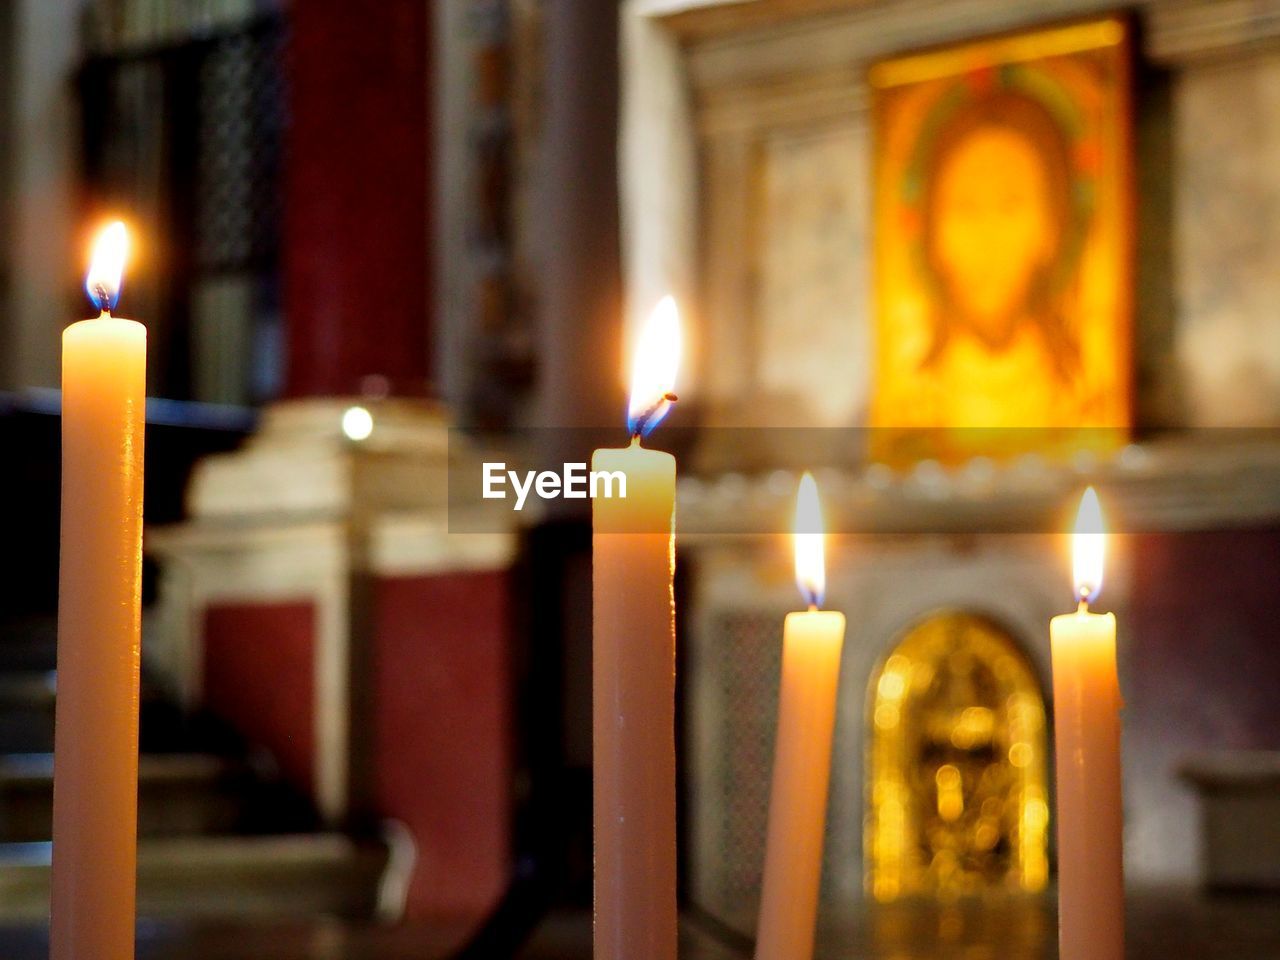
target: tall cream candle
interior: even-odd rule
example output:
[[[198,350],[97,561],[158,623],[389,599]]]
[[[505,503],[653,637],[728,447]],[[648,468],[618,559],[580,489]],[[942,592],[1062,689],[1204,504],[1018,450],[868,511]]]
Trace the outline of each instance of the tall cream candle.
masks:
[[[1123,877],[1120,695],[1116,662],[1116,621],[1113,614],[1091,614],[1087,605],[1097,597],[1102,581],[1105,545],[1100,506],[1091,486],[1082,499],[1073,539],[1074,575],[1079,607],[1075,613],[1054,617],[1051,624],[1057,787],[1059,921],[1060,957],[1064,960],[1124,960],[1124,892]]]
[[[109,315],[118,293],[126,239],[122,224],[113,224],[100,238],[86,287],[103,312],[99,318],[75,323],[64,332],[62,368],[62,497],[53,816],[51,960],[130,960],[134,957],[143,448],[146,331],[141,324]]]
[[[797,582],[810,607],[807,611],[788,614],[784,627],[779,709],[756,956],[757,960],[804,960],[812,956],[821,872],[826,810],[840,662],[846,623],[842,613],[820,610],[825,580],[821,514],[814,477],[807,473],[803,476],[797,501],[794,541]]]
[[[674,562],[674,515],[676,464],[671,454],[644,449],[639,441],[664,416],[670,405],[679,355],[678,315],[669,297],[655,309],[636,348],[629,419],[632,442],[628,448],[595,450],[592,471],[620,471],[625,477],[626,497],[593,498],[593,776],[595,875],[594,955],[599,960],[675,960],[677,945],[676,859]]]

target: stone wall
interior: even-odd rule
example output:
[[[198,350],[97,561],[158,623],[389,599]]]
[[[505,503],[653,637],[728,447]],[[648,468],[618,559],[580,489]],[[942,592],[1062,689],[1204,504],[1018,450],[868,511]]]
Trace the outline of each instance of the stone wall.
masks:
[[[983,0],[764,0],[743,4],[688,0],[632,0],[624,9],[623,241],[632,319],[668,289],[688,299],[690,365],[680,384],[685,417],[738,425],[857,427],[865,422],[870,389],[870,128],[865,74],[868,64],[891,53],[1114,10],[1095,0],[1048,0],[1032,5]],[[1280,102],[1280,1],[1149,0],[1132,5],[1137,37],[1135,93],[1137,275],[1134,341],[1135,412],[1140,440],[1159,430],[1193,462],[1220,437],[1203,428],[1280,426]],[[1126,858],[1134,882],[1187,882],[1199,874],[1195,799],[1177,777],[1179,760],[1196,749],[1276,748],[1280,713],[1250,692],[1275,669],[1275,594],[1257,572],[1275,566],[1277,507],[1247,512],[1244,472],[1223,463],[1196,482],[1153,467],[1151,495],[1117,505],[1116,523],[1146,532],[1124,539],[1105,599],[1121,618],[1120,665],[1126,696]],[[862,761],[866,684],[879,659],[914,618],[944,605],[988,613],[1008,624],[1047,679],[1047,619],[1062,608],[1063,544],[1045,535],[985,536],[956,522],[946,535],[840,538],[831,550],[831,602],[851,616],[832,783],[825,890],[832,897],[856,896],[861,885]],[[726,739],[736,730],[746,765],[766,774],[771,753],[771,695],[782,614],[793,602],[789,574],[774,542],[685,538],[693,585],[686,637],[693,895],[710,907],[751,887],[750,818],[764,815],[750,792],[724,782]],[[1269,458],[1275,444],[1262,434],[1252,452]],[[726,850],[734,850],[742,875],[725,873]],[[724,655],[723,643],[741,643],[741,657]],[[698,522],[681,500],[682,526]],[[1081,484],[1083,475],[1064,470],[1064,484]],[[1217,489],[1225,509],[1205,511]],[[775,449],[774,467],[797,468]],[[912,479],[878,477],[894,489]],[[1127,450],[1141,461],[1154,446]],[[868,480],[855,466],[850,483]]]
[[[694,321],[692,363],[683,393],[729,423],[856,425],[866,416],[869,382],[870,138],[866,65],[891,53],[1112,10],[1092,0],[1053,0],[1033,5],[977,0],[939,5],[918,0],[863,2],[763,0],[728,10],[716,3],[634,1],[627,10],[623,156],[624,246],[632,315],[640,313],[666,288],[686,295]],[[1147,1],[1134,11],[1138,39],[1135,114],[1138,172],[1138,283],[1135,325],[1136,407],[1139,427],[1280,425],[1280,322],[1276,312],[1280,237],[1273,229],[1280,185],[1280,3]]]

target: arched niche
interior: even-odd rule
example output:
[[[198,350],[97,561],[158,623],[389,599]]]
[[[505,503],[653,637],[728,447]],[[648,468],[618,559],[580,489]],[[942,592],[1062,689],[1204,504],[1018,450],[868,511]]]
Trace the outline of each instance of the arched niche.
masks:
[[[939,610],[917,621],[901,637],[871,675],[867,692],[864,866],[867,893],[881,902],[912,895],[952,897],[995,889],[1032,892],[1043,889],[1048,879],[1048,803],[1045,699],[1033,664],[1007,629],[988,617],[956,610]]]

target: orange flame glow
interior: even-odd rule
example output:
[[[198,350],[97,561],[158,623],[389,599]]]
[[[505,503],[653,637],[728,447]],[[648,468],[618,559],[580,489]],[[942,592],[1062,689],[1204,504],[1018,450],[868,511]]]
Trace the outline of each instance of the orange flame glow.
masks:
[[[109,312],[118,302],[122,280],[123,267],[128,247],[128,238],[126,228],[122,222],[116,221],[104,228],[98,235],[94,244],[90,268],[85,281],[85,289],[92,303],[104,312]]]
[[[823,518],[815,480],[810,472],[806,471],[801,480],[797,496],[793,538],[794,546],[796,582],[802,595],[812,607],[821,607],[825,592],[825,558]]]
[[[1091,602],[1096,598],[1102,586],[1106,545],[1106,536],[1100,504],[1095,489],[1091,486],[1084,491],[1077,515],[1073,535],[1073,573],[1076,595],[1079,600],[1086,603]]]
[[[675,398],[673,393],[680,360],[682,342],[679,313],[674,299],[667,295],[655,307],[640,334],[632,364],[631,395],[628,416],[628,427],[633,436],[646,436],[667,414]]]

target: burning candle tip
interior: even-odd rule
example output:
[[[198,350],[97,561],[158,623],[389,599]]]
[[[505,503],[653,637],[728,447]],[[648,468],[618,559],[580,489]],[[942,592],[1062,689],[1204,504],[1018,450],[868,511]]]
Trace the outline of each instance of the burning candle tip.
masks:
[[[664,418],[677,398],[674,389],[681,351],[681,336],[678,311],[674,300],[668,296],[659,302],[641,331],[632,364],[631,395],[627,416],[628,429],[633,438],[647,436]]]
[[[1091,485],[1083,493],[1076,519],[1072,540],[1072,565],[1076,599],[1086,605],[1096,599],[1102,586],[1106,546],[1105,528],[1100,504],[1095,490]]]
[[[796,500],[793,540],[796,584],[809,609],[815,610],[821,607],[825,591],[825,568],[823,524],[821,508],[815,481],[811,473],[807,471],[802,476]]]
[[[85,282],[85,290],[92,304],[100,309],[104,316],[108,316],[118,301],[121,287],[123,267],[127,251],[128,241],[127,230],[122,222],[115,221],[103,229],[96,238],[90,267]]]

